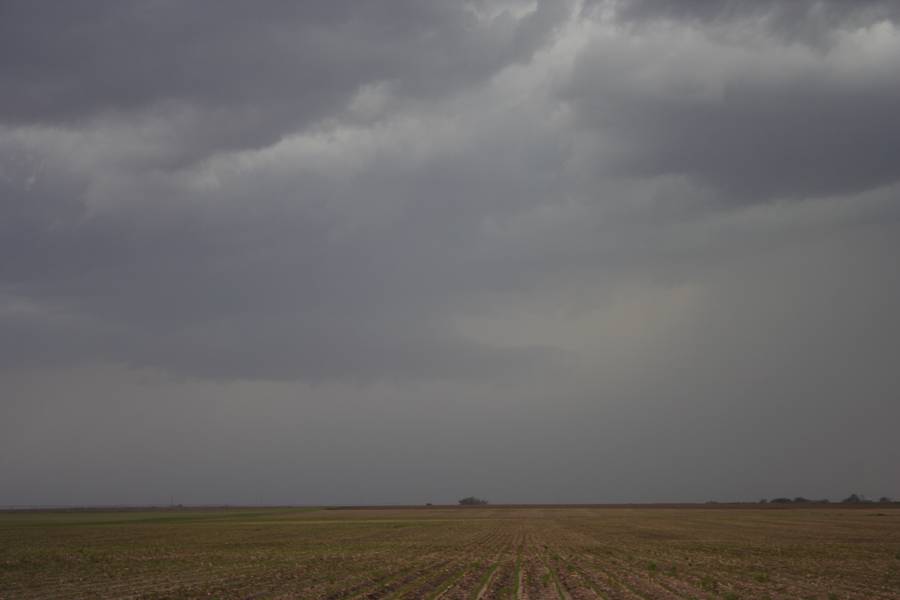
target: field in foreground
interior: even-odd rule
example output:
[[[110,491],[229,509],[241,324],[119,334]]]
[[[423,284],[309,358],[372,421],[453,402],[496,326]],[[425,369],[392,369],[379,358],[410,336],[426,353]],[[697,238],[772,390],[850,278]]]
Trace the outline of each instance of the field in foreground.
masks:
[[[0,512],[0,598],[361,598],[560,598],[565,599],[734,598],[900,598],[900,508],[864,508],[766,509],[554,508],[471,508],[318,510],[281,509],[36,512]]]

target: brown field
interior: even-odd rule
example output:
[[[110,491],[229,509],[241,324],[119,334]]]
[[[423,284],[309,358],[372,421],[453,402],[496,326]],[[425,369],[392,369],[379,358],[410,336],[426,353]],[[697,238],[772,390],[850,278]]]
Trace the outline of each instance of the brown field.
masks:
[[[520,507],[385,509],[244,509],[0,512],[0,598],[312,598],[327,599],[424,598],[449,600],[484,598],[571,599],[619,599],[900,598],[900,508],[872,505],[858,508],[608,507]]]

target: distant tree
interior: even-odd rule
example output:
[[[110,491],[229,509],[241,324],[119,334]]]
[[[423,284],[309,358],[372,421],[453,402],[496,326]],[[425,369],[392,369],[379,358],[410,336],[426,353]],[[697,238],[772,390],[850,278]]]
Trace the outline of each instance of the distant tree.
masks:
[[[893,502],[892,498],[885,496],[881,496],[883,497],[879,498],[879,503],[889,503]]]
[[[758,501],[759,504],[767,504],[768,502],[768,500],[764,498]]]
[[[477,497],[471,496],[459,500],[458,503],[462,506],[469,506],[488,505],[488,500],[479,498]]]
[[[785,497],[777,497],[779,498],[775,498],[770,501],[771,503],[775,503],[782,504],[790,503],[793,501],[789,498]]]
[[[842,503],[854,504],[861,503],[865,501],[864,497],[854,493],[849,496],[842,501]]]
[[[811,502],[810,500],[804,497],[800,496],[794,498],[793,502],[796,503],[806,503]]]

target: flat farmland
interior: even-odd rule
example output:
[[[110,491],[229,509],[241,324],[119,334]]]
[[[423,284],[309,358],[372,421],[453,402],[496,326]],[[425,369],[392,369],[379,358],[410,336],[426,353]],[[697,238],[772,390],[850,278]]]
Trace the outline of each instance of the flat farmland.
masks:
[[[435,598],[617,599],[900,598],[900,508],[873,505],[859,508],[727,508],[522,507],[370,509],[203,509],[128,511],[41,511],[0,513],[0,598],[314,598],[318,599]]]

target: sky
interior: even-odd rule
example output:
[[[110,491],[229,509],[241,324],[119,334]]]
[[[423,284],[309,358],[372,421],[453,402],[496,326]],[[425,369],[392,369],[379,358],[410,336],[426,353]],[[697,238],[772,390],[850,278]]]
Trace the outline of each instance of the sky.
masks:
[[[450,503],[472,494],[497,503],[719,501],[788,497],[900,496],[900,5],[890,0],[679,1],[671,0],[392,0],[0,1],[0,505],[259,503],[326,504]]]

